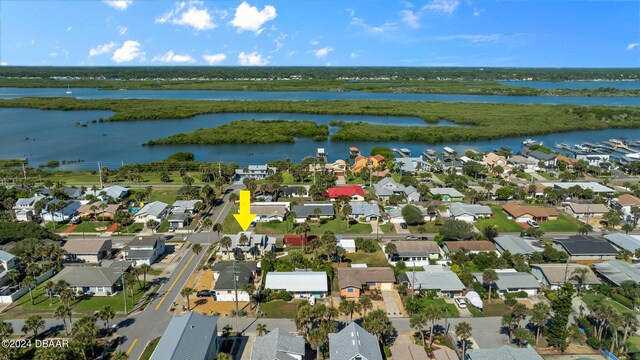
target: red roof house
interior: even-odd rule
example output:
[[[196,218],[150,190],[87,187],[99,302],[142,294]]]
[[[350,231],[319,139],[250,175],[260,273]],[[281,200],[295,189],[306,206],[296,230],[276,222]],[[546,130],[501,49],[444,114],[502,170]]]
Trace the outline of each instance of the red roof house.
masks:
[[[327,190],[327,196],[331,199],[335,199],[348,198],[353,201],[363,201],[365,197],[364,191],[362,187],[358,185],[348,185],[346,186],[332,187]]]

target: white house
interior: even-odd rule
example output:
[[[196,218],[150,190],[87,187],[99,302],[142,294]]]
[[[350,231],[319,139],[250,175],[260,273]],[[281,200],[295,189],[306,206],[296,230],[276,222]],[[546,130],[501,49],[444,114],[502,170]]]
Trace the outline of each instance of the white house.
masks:
[[[141,223],[145,223],[151,220],[161,223],[167,216],[169,212],[168,204],[158,201],[154,201],[145,205],[135,213],[134,218],[135,222]]]
[[[259,180],[264,179],[278,170],[274,167],[270,167],[266,164],[261,165],[250,165],[244,169],[235,169],[236,176],[236,180],[240,182],[245,178],[249,178]]]
[[[469,223],[473,223],[480,219],[487,218],[491,217],[493,214],[491,208],[487,206],[475,204],[452,203],[446,207],[447,216],[451,219],[464,221]]]
[[[202,200],[178,200],[173,203],[172,207],[172,211],[174,214],[177,213],[182,213],[193,214],[195,211],[196,206],[200,203],[202,203]]]
[[[397,183],[392,179],[394,178],[386,177],[374,185],[376,196],[380,199],[387,201],[394,195],[404,196],[407,202],[413,202],[420,201],[420,195],[415,187],[411,186],[405,186]]]
[[[86,190],[85,196],[90,195],[103,200],[110,198],[116,200],[120,199],[124,197],[129,193],[129,189],[118,185],[114,185],[103,189],[93,190]]]
[[[286,214],[289,212],[290,204],[289,202],[255,202],[250,205],[250,213],[257,215],[254,221],[259,222],[280,221],[284,221]]]
[[[528,296],[534,296],[540,292],[541,286],[537,279],[532,274],[525,272],[519,272],[514,269],[495,269],[499,279],[492,285],[497,291],[496,291],[500,296],[504,296],[504,293],[519,292],[526,292]],[[472,273],[474,280],[486,286],[491,286],[483,281],[483,273],[477,272],[479,273]]]
[[[215,282],[213,289],[216,301],[236,301],[236,287],[238,301],[250,301],[251,295],[245,289],[248,284],[252,283],[256,273],[257,265],[255,262],[236,262],[235,264],[231,262],[217,262],[213,265],[212,270]],[[234,271],[237,277],[234,280]]]
[[[589,163],[589,165],[596,166],[600,166],[605,163],[609,161],[610,157],[610,154],[601,154],[588,153],[584,154],[576,154],[576,159],[579,160],[583,160]]]
[[[155,235],[156,236],[142,236],[136,237],[128,244],[124,248],[125,259],[133,261],[133,266],[138,266],[143,264],[152,265],[158,258],[164,254],[165,250],[165,241],[164,237]]]
[[[14,213],[17,221],[32,221],[40,215],[35,213],[35,204],[39,201],[45,200],[45,196],[37,194],[29,198],[19,198],[13,208]]]
[[[522,169],[526,173],[532,173],[536,171],[537,161],[532,159],[527,158],[519,155],[515,155],[507,159],[507,163],[513,167],[517,167]]]
[[[80,201],[74,200],[69,200],[67,201],[54,199],[48,203],[42,211],[42,219],[45,221],[53,221],[57,222],[68,221],[76,214],[81,205]],[[53,211],[53,204],[56,204],[60,202],[65,202],[65,207],[59,210]]]
[[[108,266],[69,266],[65,267],[50,280],[56,282],[63,280],[69,284],[69,288],[75,293],[83,293],[87,294],[92,293],[96,296],[111,296],[121,289],[121,278],[124,272],[128,270],[131,264],[127,261],[109,262]]]
[[[265,288],[276,291],[281,290],[287,291],[292,293],[294,297],[303,298],[307,298],[311,296],[318,297],[325,297],[329,291],[327,274],[323,271],[294,271],[292,272],[270,272],[266,275]]]

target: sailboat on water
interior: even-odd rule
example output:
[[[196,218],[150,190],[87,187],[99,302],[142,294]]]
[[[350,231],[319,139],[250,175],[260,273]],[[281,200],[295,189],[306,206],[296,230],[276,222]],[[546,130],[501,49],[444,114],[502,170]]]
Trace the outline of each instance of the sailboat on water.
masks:
[[[71,92],[69,85],[68,87],[68,91],[67,89],[66,94],[72,94],[72,90]]]

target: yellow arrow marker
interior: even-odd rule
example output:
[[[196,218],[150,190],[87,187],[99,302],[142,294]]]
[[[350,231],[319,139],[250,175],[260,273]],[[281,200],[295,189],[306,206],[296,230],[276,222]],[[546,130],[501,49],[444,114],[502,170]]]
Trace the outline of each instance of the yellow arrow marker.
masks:
[[[250,214],[250,190],[240,190],[240,210],[239,214],[233,214],[236,220],[244,231],[246,231],[256,216],[256,214]]]

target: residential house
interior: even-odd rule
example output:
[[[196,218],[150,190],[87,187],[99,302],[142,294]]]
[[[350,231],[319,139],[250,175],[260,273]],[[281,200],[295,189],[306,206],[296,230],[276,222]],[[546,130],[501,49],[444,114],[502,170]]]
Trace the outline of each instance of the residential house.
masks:
[[[567,252],[571,261],[580,260],[601,260],[614,259],[618,254],[618,250],[609,242],[592,236],[582,235],[571,235],[566,238],[556,239],[553,240],[555,244],[566,252]]]
[[[262,253],[273,251],[276,243],[276,238],[247,231],[248,232],[242,232],[230,236],[232,243],[231,248],[222,247],[221,250],[224,254],[233,253],[235,258],[239,260],[243,260],[248,255],[253,258],[255,258]],[[246,238],[246,242],[242,242],[243,234]]]
[[[175,214],[178,213],[193,214],[198,204],[202,203],[202,200],[178,200],[173,203],[171,211]]]
[[[625,219],[632,220],[634,216],[630,210],[635,207],[640,207],[640,198],[637,197],[631,194],[622,194],[615,199],[611,200],[611,206],[618,209],[622,209]]]
[[[124,251],[125,259],[132,261],[134,266],[138,266],[144,264],[150,265],[156,262],[165,252],[165,240],[164,236],[153,235],[155,236],[139,236],[135,238],[125,246]]]
[[[527,239],[520,237],[509,235],[501,235],[493,239],[497,249],[501,254],[508,250],[512,255],[515,254],[531,255],[536,252],[540,252],[544,251],[544,247],[538,240],[531,238]]]
[[[105,258],[110,258],[112,247],[112,243],[111,239],[91,239],[87,240],[77,239],[66,241],[62,248],[66,253],[66,261],[73,262],[79,262],[96,263]]]
[[[83,194],[83,189],[76,187],[63,186],[56,188],[51,189],[45,188],[41,188],[36,191],[39,194],[48,197],[57,197],[57,194],[60,194],[62,198],[69,199],[80,199]]]
[[[635,254],[636,250],[640,249],[640,235],[627,234],[621,233],[610,233],[602,236],[613,245],[618,250],[626,249],[633,254]]]
[[[556,164],[557,164],[561,161],[565,162],[567,166],[567,169],[573,169],[573,165],[579,160],[572,158],[570,158],[562,154],[558,154],[556,158]]]
[[[355,253],[356,251],[356,247],[355,240],[353,239],[342,239],[340,234],[337,236],[341,237],[337,239],[337,246],[344,249],[346,253]]]
[[[273,167],[269,167],[266,163],[262,165],[250,165],[244,169],[235,169],[236,179],[238,182],[242,182],[244,178],[249,178],[257,180],[261,180],[266,178],[277,171],[277,168]]]
[[[378,155],[366,157],[360,155],[354,159],[353,172],[354,174],[358,174],[364,169],[369,167],[373,169],[377,169],[380,165],[384,166],[386,165],[384,157],[382,155]]]
[[[352,322],[338,333],[329,333],[329,344],[330,360],[384,360],[380,350],[380,346],[376,337],[365,330],[356,323]]]
[[[206,360],[215,359],[218,351],[217,316],[208,316],[192,311],[184,315],[172,317],[161,338],[151,356],[150,360],[156,360],[193,359]]]
[[[318,221],[321,219],[331,219],[335,217],[335,210],[333,204],[309,203],[295,206],[293,210],[296,215],[295,222],[300,223],[307,221]],[[318,213],[314,212],[315,208],[319,209]]]
[[[345,176],[346,166],[347,166],[345,160],[339,159],[333,163],[317,164],[309,164],[309,173],[318,172],[331,172],[337,176]]]
[[[570,282],[576,286],[582,285],[585,288],[590,289],[591,287],[601,283],[601,282],[589,267],[585,265],[570,263],[565,264],[531,264],[531,273],[544,285],[548,286],[550,289],[555,290],[559,288],[566,282]],[[577,273],[578,269],[584,269],[586,270],[584,281],[580,282],[580,275]]]
[[[17,263],[17,259],[15,255],[3,250],[0,250],[0,286],[6,284],[7,280],[6,276],[8,272],[15,268]]]
[[[613,189],[596,182],[556,182],[552,183],[553,187],[557,189],[564,189],[566,190],[576,186],[580,187],[583,190],[590,190],[594,193],[600,195],[612,195],[616,191]]]
[[[390,349],[392,355],[394,359],[419,360],[428,360],[429,358],[423,346],[411,343],[400,343],[396,342]],[[453,357],[445,360],[459,360],[457,356],[453,350],[449,349],[454,355],[455,355],[455,359]],[[444,347],[440,349],[447,349],[449,348]]]
[[[325,297],[329,291],[327,274],[323,271],[294,271],[292,272],[270,272],[266,274],[265,288],[270,289],[275,291],[282,290],[289,292],[296,298],[308,298],[312,296],[319,298]]]
[[[117,211],[122,207],[120,204],[107,204],[103,202],[100,201],[89,204],[82,205],[78,208],[77,212],[80,217],[84,219],[90,218],[95,219],[108,219],[113,220]]]
[[[280,221],[284,221],[287,214],[289,212],[290,204],[289,202],[255,202],[250,205],[250,213],[256,215],[254,221],[259,222]]]
[[[640,282],[640,264],[631,264],[627,262],[619,260],[608,260],[610,261],[600,262],[593,264],[596,273],[608,282],[614,286],[619,286],[626,281],[632,281],[636,283]]]
[[[66,281],[73,293],[83,293],[87,294],[92,293],[96,296],[111,296],[121,289],[121,276],[130,268],[131,263],[127,261],[114,261],[105,266],[66,266],[57,274],[51,279],[54,283],[62,280]]]
[[[430,194],[434,197],[438,197],[443,201],[447,202],[458,201],[462,201],[464,197],[462,193],[453,188],[445,187],[443,188],[433,188],[429,189]]]
[[[459,357],[457,353],[453,350],[447,347],[442,347],[438,349],[433,351],[432,354],[434,360],[459,360]],[[420,359],[420,357],[415,357],[415,359]],[[393,353],[393,346],[392,348],[392,355]]]
[[[602,204],[588,204],[574,203],[568,202],[563,204],[564,208],[567,213],[573,216],[578,219],[589,218],[600,218],[609,211],[606,205]]]
[[[455,273],[448,268],[441,265],[423,265],[424,271],[412,271],[404,273],[400,275],[400,280],[409,284],[410,289],[416,292],[422,291],[435,290],[441,296],[447,297],[464,295],[465,286]]]
[[[558,213],[556,209],[551,207],[533,206],[525,206],[512,202],[508,202],[502,206],[509,219],[513,219],[517,222],[523,222],[525,223],[529,220],[533,220],[539,222],[543,222],[551,220],[558,220]]]
[[[376,201],[368,202],[360,202],[351,201],[349,204],[351,208],[351,213],[349,216],[349,218],[357,220],[363,219],[367,222],[372,221],[378,221],[381,215],[380,210],[378,205]]]
[[[188,226],[190,219],[188,213],[180,212],[175,212],[173,213],[172,213],[168,220],[170,230],[174,230],[183,228],[187,226]]]
[[[491,349],[470,349],[467,354],[467,359],[470,360],[543,360],[543,358],[537,353],[533,347],[517,348],[505,345],[501,346],[502,347]]]
[[[411,186],[406,186],[396,183],[391,177],[386,177],[379,181],[378,183],[374,184],[374,189],[377,197],[382,200],[387,201],[394,195],[401,196],[405,198],[407,202],[415,202],[420,201],[420,195],[417,191],[415,187]]]
[[[477,254],[481,252],[496,252],[496,246],[492,242],[488,241],[471,241],[445,241],[443,247],[446,253],[456,252],[463,249],[472,254]]]
[[[506,293],[517,292],[526,292],[530,296],[538,294],[541,289],[541,285],[533,275],[527,272],[519,272],[514,269],[495,269],[499,279],[492,285],[496,290],[497,293],[502,296]],[[489,286],[483,279],[483,272],[472,273],[475,280],[485,286]]]
[[[151,220],[156,221],[158,224],[165,220],[169,213],[169,208],[167,204],[163,202],[157,201],[146,204],[141,208],[134,214],[134,221],[140,223],[146,223]]]
[[[444,173],[454,173],[460,175],[462,174],[463,163],[461,160],[449,157],[448,157],[437,163],[438,166],[442,169]]]
[[[101,200],[106,200],[111,199],[116,201],[120,199],[125,198],[129,193],[129,189],[118,185],[114,185],[100,190],[89,190],[85,192],[85,196],[93,196]]]
[[[326,196],[333,201],[334,200],[347,199],[351,201],[364,201],[365,195],[363,188],[359,185],[346,185],[344,186],[332,187],[327,190]]]
[[[17,221],[32,221],[39,218],[40,214],[37,214],[35,210],[37,202],[45,200],[45,196],[36,194],[29,198],[19,198],[16,202],[13,208],[14,213]]]
[[[237,300],[242,301],[249,302],[252,295],[245,290],[247,285],[253,283],[257,269],[257,262],[216,262],[212,268],[213,275],[215,282],[213,288],[215,295],[215,300],[225,302],[236,301],[236,288],[237,290]],[[234,271],[237,277],[234,280]]]
[[[502,168],[506,168],[507,166],[507,161],[505,157],[500,155],[498,155],[492,152],[490,152],[485,155],[484,156],[482,160],[489,168],[492,168],[496,166],[501,166]]]
[[[399,261],[403,261],[408,266],[420,266],[429,265],[430,260],[439,260],[441,253],[441,251],[438,245],[435,241],[396,241],[392,243],[396,245],[396,253],[390,257],[389,261],[393,266]]]
[[[589,165],[594,166],[600,167],[604,164],[609,162],[610,158],[610,154],[602,154],[588,153],[582,154],[578,153],[580,154],[576,154],[576,160],[583,160],[589,163]]]
[[[398,166],[401,174],[409,173],[410,174],[414,174],[418,172],[426,172],[431,171],[431,164],[425,161],[420,157],[409,157],[407,158],[397,158],[394,160],[396,165]]]
[[[279,197],[284,197],[288,198],[295,197],[302,197],[306,196],[307,192],[306,187],[304,186],[281,186],[279,189]]]
[[[388,267],[368,267],[366,268],[337,268],[338,283],[340,290],[340,295],[349,299],[355,299],[359,298],[362,292],[368,290],[394,290],[395,276],[393,270]]]
[[[447,216],[451,219],[463,221],[470,223],[474,223],[480,219],[493,217],[493,213],[490,207],[483,205],[475,204],[453,203],[446,207]]]
[[[43,210],[41,216],[44,221],[50,221],[59,222],[68,221],[72,219],[77,212],[81,205],[80,201],[74,200],[61,200],[55,199],[48,202]],[[54,210],[54,205],[59,203],[63,203],[65,204],[64,208],[58,210]]]
[[[547,168],[556,166],[556,160],[557,154],[553,153],[546,153],[539,150],[535,150],[528,153],[527,156],[530,160],[536,161],[536,168],[537,164],[541,163]]]
[[[295,336],[279,328],[277,328],[262,336],[255,337],[251,354],[251,360],[303,360],[305,357],[305,341],[303,337],[299,336]]]
[[[507,159],[507,162],[511,167],[520,168],[526,173],[532,173],[536,171],[538,161],[529,158],[518,155],[514,155]]]
[[[402,213],[402,208],[407,205],[401,205],[398,207],[396,207],[386,210],[388,218],[391,223],[402,223],[406,222]],[[424,221],[433,221],[438,217],[438,213],[435,207],[430,210],[426,207],[419,205],[412,205],[418,208],[421,212]]]

